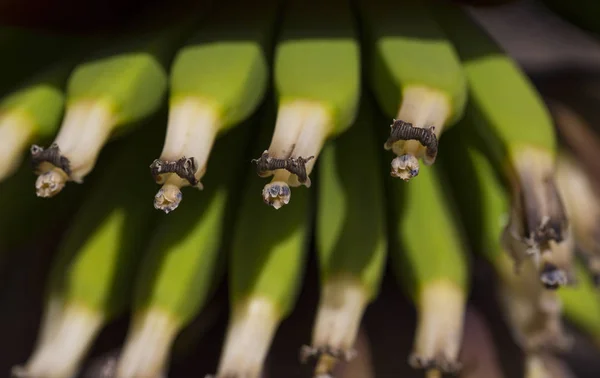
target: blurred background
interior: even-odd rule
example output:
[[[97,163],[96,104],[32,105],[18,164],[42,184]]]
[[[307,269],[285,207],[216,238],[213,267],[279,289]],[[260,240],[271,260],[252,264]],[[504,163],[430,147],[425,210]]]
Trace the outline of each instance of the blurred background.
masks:
[[[559,133],[566,144],[577,147],[577,155],[591,171],[593,179],[600,181],[600,149],[595,147],[595,139],[584,137],[590,129],[580,132],[572,123],[573,111],[597,134],[600,121],[600,40],[557,16],[537,1],[472,1],[462,1],[470,5],[472,13],[504,48],[522,65],[546,100],[555,118]],[[0,375],[27,359],[34,343],[39,324],[44,285],[59,232],[51,237],[10,254],[10,271],[3,277],[0,292]],[[423,373],[414,371],[408,366],[406,357],[410,352],[415,324],[415,311],[399,289],[391,274],[386,274],[381,295],[367,310],[357,346],[360,356],[344,367],[338,376],[342,378],[375,377],[421,377]],[[465,368],[460,377],[501,377],[489,369],[490,365],[500,367],[504,378],[520,377],[523,373],[523,356],[513,341],[495,300],[493,269],[484,261],[476,258],[471,293],[465,328],[465,342],[460,356]],[[8,25],[89,33],[121,27],[143,9],[168,0],[0,0],[0,24]],[[318,275],[313,255],[309,262],[305,281],[296,310],[282,325],[273,343],[267,363],[266,376],[271,378],[296,377],[309,377],[312,367],[298,364],[298,350],[301,345],[309,343],[314,315],[318,299]],[[198,377],[215,371],[227,322],[227,289],[224,283],[210,304],[187,331],[203,334],[182,356],[173,362],[169,377]],[[82,373],[83,377],[97,377],[101,368],[114,359],[124,339],[128,324],[128,316],[124,316],[103,330],[98,338]],[[577,378],[600,377],[600,353],[584,335],[570,326],[568,330],[575,338],[574,348],[562,357]]]

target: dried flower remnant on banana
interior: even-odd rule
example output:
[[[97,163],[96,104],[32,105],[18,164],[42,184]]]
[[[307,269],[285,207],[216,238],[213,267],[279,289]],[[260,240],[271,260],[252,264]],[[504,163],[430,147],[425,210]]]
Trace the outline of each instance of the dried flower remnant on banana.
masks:
[[[438,145],[438,140],[435,131],[435,126],[424,128],[414,127],[412,123],[394,119],[389,136],[383,147],[387,150],[393,150],[398,156],[391,162],[391,176],[400,178],[405,181],[409,181],[412,178],[418,175],[419,171],[418,157],[409,153],[405,153],[404,148],[405,141],[416,140],[426,149],[423,158],[426,165],[432,165],[437,157]]]

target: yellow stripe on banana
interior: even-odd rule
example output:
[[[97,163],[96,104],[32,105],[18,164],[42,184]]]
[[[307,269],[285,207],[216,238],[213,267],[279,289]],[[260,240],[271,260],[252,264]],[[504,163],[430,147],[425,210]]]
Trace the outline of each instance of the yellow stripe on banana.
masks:
[[[136,270],[153,220],[153,210],[145,205],[138,191],[151,190],[151,186],[142,187],[146,171],[144,161],[150,157],[161,132],[158,122],[122,141],[116,153],[110,157],[110,162],[87,194],[59,247],[59,253],[53,262],[47,286],[48,293],[37,345],[25,366],[13,368],[13,374],[19,377],[52,378],[68,378],[75,374],[99,331],[107,322],[126,311],[130,304],[133,285],[132,277]]]
[[[397,157],[391,162],[391,175],[407,181],[419,174],[419,159],[426,165],[431,165],[435,162],[438,150],[438,140],[443,132],[455,124],[462,116],[467,98],[467,82],[458,57],[451,43],[421,0],[360,0],[359,9],[366,38],[367,75],[379,103],[387,115],[394,118],[390,134],[384,146],[386,150],[392,150]]]
[[[355,22],[349,0],[289,0],[286,4],[280,33],[275,47],[274,68],[274,87],[278,104],[277,116],[269,148],[253,161],[257,166],[257,172],[260,177],[274,176],[270,183],[264,186],[262,193],[263,201],[277,210],[290,202],[292,187],[305,186],[310,187],[311,181],[309,176],[321,150],[327,140],[347,130],[355,119],[361,90],[360,77],[360,49]]]
[[[387,247],[383,181],[379,173],[379,152],[376,148],[375,131],[372,127],[374,120],[372,105],[365,99],[356,123],[350,130],[332,141],[324,148],[319,167],[318,202],[316,232],[318,257],[321,280],[321,296],[314,326],[311,347],[303,347],[304,359],[316,354],[319,358],[314,376],[331,374],[338,360],[347,361],[351,359],[356,338],[363,314],[368,304],[377,297],[387,255]]]
[[[458,214],[445,189],[445,179],[438,169],[423,170],[419,178],[409,185],[403,186],[397,182],[393,183],[393,189],[388,195],[395,199],[394,209],[395,222],[393,226],[397,237],[392,248],[392,262],[398,279],[416,306],[418,316],[416,334],[412,353],[408,362],[414,367],[427,370],[431,374],[436,375],[442,372],[455,372],[460,369],[458,358],[463,331],[463,321],[467,297],[469,265],[466,254],[467,248]]]

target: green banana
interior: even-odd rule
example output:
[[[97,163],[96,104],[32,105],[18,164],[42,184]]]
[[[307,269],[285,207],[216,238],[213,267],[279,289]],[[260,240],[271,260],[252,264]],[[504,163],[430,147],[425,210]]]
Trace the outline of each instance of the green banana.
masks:
[[[260,185],[260,181],[252,179],[253,173],[246,176],[247,182],[232,237],[232,250],[229,262],[229,295],[231,308],[228,329],[221,355],[216,378],[239,377],[256,378],[260,377],[264,362],[275,332],[282,320],[292,311],[301,285],[307,251],[310,226],[311,202],[307,191],[300,192],[294,203],[277,213],[255,200],[253,193]],[[268,138],[271,130],[268,126],[273,118],[272,110],[262,122],[259,141],[264,143]]]
[[[116,378],[153,377],[165,372],[168,365],[169,352],[177,335],[202,310],[220,281],[225,267],[225,255],[230,247],[228,228],[236,223],[232,213],[237,206],[240,186],[237,182],[248,136],[249,125],[243,127],[217,141],[213,157],[208,164],[217,168],[206,175],[207,189],[193,193],[189,205],[167,218],[163,218],[150,242],[150,246],[136,280],[135,299],[130,327],[122,354],[118,363]]]
[[[557,293],[545,289],[535,273],[537,269],[533,260],[525,261],[520,272],[516,273],[509,253],[502,248],[501,239],[509,211],[509,194],[493,167],[492,163],[480,149],[482,148],[462,124],[446,136],[453,147],[440,155],[441,166],[447,170],[460,165],[461,169],[449,177],[449,182],[456,200],[461,218],[466,226],[472,250],[484,257],[495,269],[499,282],[497,296],[515,340],[526,353],[533,355],[542,349],[552,346],[559,349],[569,346],[569,340],[563,333],[561,317],[561,304]],[[557,257],[566,256],[566,261],[570,263],[570,251],[556,249],[554,254],[542,256],[545,258],[553,257],[547,262],[561,266],[567,265],[562,261],[558,261]],[[564,243],[553,248],[562,248],[568,244]]]
[[[138,191],[151,190],[142,188],[146,172],[143,161],[150,156],[160,130],[156,125],[151,125],[124,140],[115,154],[110,157],[111,164],[97,180],[85,198],[60,244],[58,255],[54,260],[47,286],[48,294],[37,346],[25,366],[15,368],[12,373],[20,377],[70,377],[75,374],[98,332],[107,322],[126,311],[130,304],[132,285],[131,276],[136,270],[145,242],[145,234],[150,231],[153,222],[152,209],[146,206]]]
[[[391,162],[391,175],[407,181],[419,174],[419,159],[431,166],[435,161],[438,149],[438,140],[443,132],[453,125],[462,117],[467,97],[467,81],[458,57],[451,43],[433,18],[426,6],[419,0],[390,1],[386,0],[363,0],[358,3],[367,43],[368,79],[379,103],[387,116],[394,118],[389,137],[383,147],[387,150],[392,150],[397,157]]]
[[[64,85],[71,68],[71,62],[64,62],[38,75],[14,92],[9,94],[0,100],[0,138],[3,142],[0,148],[0,182],[11,176],[18,168],[22,161],[22,157],[28,145],[39,140],[46,140],[52,138],[58,129],[64,109],[65,98],[64,93]]]
[[[319,354],[319,360],[315,373],[316,377],[331,373],[338,359],[349,360],[353,354],[353,349],[363,314],[368,304],[377,297],[386,259],[387,247],[383,191],[383,182],[375,167],[380,167],[379,154],[376,148],[374,131],[371,126],[374,120],[371,104],[363,99],[362,110],[355,125],[347,132],[332,141],[324,148],[319,165],[319,183],[316,234],[321,281],[321,297],[313,329],[312,346],[303,348],[304,357]]]
[[[445,188],[445,178],[439,170],[425,170],[420,173],[420,179],[404,187],[397,180],[393,185],[389,196],[394,199],[394,222],[392,227],[395,232],[392,250],[392,263],[399,281],[417,307],[418,319],[413,351],[408,361],[412,367],[429,370],[429,374],[439,374],[439,372],[454,372],[459,369],[458,354],[461,343],[463,322],[467,296],[469,263],[466,254],[467,246],[463,236],[463,231],[454,207]]]
[[[467,125],[472,133],[477,135],[496,168],[504,178],[511,191],[511,203],[510,220],[506,229],[504,241],[511,252],[517,266],[532,255],[539,260],[539,256],[551,253],[551,244],[563,242],[568,224],[564,208],[554,180],[555,163],[557,150],[556,137],[551,117],[539,94],[519,67],[460,6],[440,1],[432,1],[432,8],[438,21],[452,41],[461,59],[469,84],[469,107],[466,112]],[[558,272],[550,266],[539,266],[542,281],[551,288],[565,283],[565,272]]]
[[[235,0],[221,5],[179,51],[175,57],[170,77],[170,113],[166,137],[161,155],[150,166],[156,182],[163,185],[153,200],[155,208],[168,212],[175,210],[182,199],[181,187],[190,185],[202,188],[201,179],[206,171],[206,166],[215,139],[253,114],[262,102],[269,83],[270,71],[269,63],[272,38],[280,0],[263,0],[249,4],[242,0]]]
[[[280,34],[275,48],[274,67],[274,86],[278,107],[277,116],[269,148],[262,153],[260,158],[253,160],[257,165],[257,172],[260,177],[274,176],[269,184],[265,185],[262,191],[263,201],[274,208],[279,209],[290,202],[291,194],[290,187],[311,186],[309,175],[326,140],[342,133],[353,123],[357,112],[360,94],[360,48],[355,22],[349,0],[333,0],[326,2],[318,0],[290,0],[286,3]]]

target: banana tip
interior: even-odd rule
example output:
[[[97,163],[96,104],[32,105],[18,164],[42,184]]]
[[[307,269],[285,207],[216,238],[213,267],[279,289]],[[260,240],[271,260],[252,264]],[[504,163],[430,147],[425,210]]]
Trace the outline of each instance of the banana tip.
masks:
[[[264,202],[269,205],[275,209],[279,209],[285,205],[289,203],[291,196],[291,192],[290,188],[287,183],[275,181],[264,186],[262,193],[262,197]]]
[[[415,177],[419,174],[419,168],[420,170],[418,159],[414,155],[407,154],[396,157],[392,160],[391,165],[391,176],[397,178],[407,181]]]
[[[177,208],[182,200],[183,196],[181,190],[177,187],[173,185],[165,185],[159,190],[155,196],[154,201],[154,206],[156,210],[161,210],[167,214],[171,212]]]
[[[54,196],[61,192],[66,184],[67,178],[66,174],[62,173],[62,171],[56,170],[51,170],[38,176],[35,183],[36,193],[37,196],[43,198],[49,198]]]

